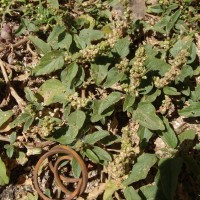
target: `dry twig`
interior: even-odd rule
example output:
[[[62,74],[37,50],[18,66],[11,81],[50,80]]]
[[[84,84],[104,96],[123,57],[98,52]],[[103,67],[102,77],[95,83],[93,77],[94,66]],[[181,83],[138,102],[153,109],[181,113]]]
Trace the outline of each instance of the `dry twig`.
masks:
[[[1,103],[0,104],[0,108],[4,107],[4,106],[8,105],[8,103],[10,99],[10,94],[7,90],[7,88],[9,88],[7,85],[6,89],[5,96]]]
[[[16,43],[14,44],[9,45],[5,45],[5,47],[1,48],[0,47],[0,52],[4,51],[2,50],[13,48],[13,49],[16,48],[25,43],[28,41],[28,38],[24,38],[22,39]]]
[[[12,48],[16,48],[21,45],[28,41],[28,40],[27,36],[26,38],[24,38],[19,41],[13,45],[12,44]]]
[[[24,100],[19,96],[12,86],[8,78],[7,73],[5,69],[4,63],[1,59],[0,61],[0,65],[3,76],[5,81],[9,88],[11,94],[14,98],[18,104],[21,110],[23,110],[23,109],[26,104]]]
[[[8,137],[2,136],[0,134],[0,141],[10,142],[10,139]]]

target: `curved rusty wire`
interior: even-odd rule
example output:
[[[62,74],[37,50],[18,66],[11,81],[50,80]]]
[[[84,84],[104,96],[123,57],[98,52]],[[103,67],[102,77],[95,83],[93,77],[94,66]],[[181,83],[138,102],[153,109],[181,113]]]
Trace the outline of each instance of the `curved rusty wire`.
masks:
[[[61,145],[57,145],[51,149],[40,158],[35,167],[33,174],[33,180],[35,188],[39,195],[45,200],[50,200],[50,198],[45,195],[40,188],[38,181],[38,179],[39,175],[38,175],[40,167],[41,167],[45,159],[50,158],[55,155],[57,155],[61,154],[54,163],[50,160],[49,159],[48,165],[54,176],[56,184],[60,187],[61,191],[65,193],[68,196],[63,200],[70,200],[84,192],[85,189],[87,184],[88,178],[88,174],[87,169],[85,164],[81,158],[74,150],[69,147]],[[64,176],[59,174],[59,167],[63,160],[64,161],[71,161],[74,157],[82,169],[80,178],[73,178]],[[75,190],[71,192],[63,182],[67,184],[72,183],[77,183]]]

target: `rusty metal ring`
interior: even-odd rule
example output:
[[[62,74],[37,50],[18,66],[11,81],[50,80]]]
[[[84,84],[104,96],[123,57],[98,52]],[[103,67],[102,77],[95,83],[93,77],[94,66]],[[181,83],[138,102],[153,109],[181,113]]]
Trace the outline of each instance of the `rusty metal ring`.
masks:
[[[40,158],[35,167],[33,175],[33,180],[35,188],[39,195],[45,200],[50,200],[50,198],[45,195],[42,191],[39,186],[38,180],[38,176],[39,170],[43,163],[45,159],[50,158],[55,155],[62,154],[64,154],[57,159],[54,164],[51,160],[48,162],[50,170],[51,170],[54,176],[56,184],[60,187],[61,191],[65,193],[68,197],[63,200],[70,200],[84,192],[85,189],[87,184],[88,178],[88,174],[87,169],[85,164],[81,158],[74,150],[69,147],[61,145],[57,145],[51,149]],[[79,178],[75,178],[67,177],[63,175],[59,174],[59,167],[61,162],[65,160],[72,160],[72,158],[76,159],[81,168],[81,177]],[[77,183],[75,190],[73,192],[69,191],[67,187],[63,182],[68,183],[66,184],[73,183]]]

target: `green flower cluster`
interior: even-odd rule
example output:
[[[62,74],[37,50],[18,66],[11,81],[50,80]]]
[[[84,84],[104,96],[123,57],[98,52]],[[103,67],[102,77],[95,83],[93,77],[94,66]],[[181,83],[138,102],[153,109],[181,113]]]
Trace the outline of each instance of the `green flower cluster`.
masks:
[[[68,54],[65,57],[65,61],[68,63],[72,63],[70,62],[76,61],[77,63],[81,63],[94,62],[96,57],[99,56],[104,56],[109,54],[113,48],[118,39],[122,37],[124,33],[124,31],[127,27],[127,23],[124,23],[126,22],[120,20],[117,14],[113,11],[112,13],[114,18],[116,18],[116,20],[113,24],[114,29],[113,27],[112,33],[106,35],[106,39],[102,41],[97,44],[92,44],[88,46],[84,49],[82,49],[78,52],[72,55],[72,56]]]
[[[76,53],[72,56],[71,55],[67,55],[65,56],[65,60],[67,63],[71,63],[72,61],[76,61],[77,63],[81,63],[94,62],[96,57],[99,55],[107,55],[111,50],[114,46],[118,38],[115,34],[109,34],[106,40],[102,41],[99,43],[95,45],[90,45]]]
[[[119,62],[121,63],[118,63],[115,65],[116,67],[119,71],[119,72],[123,71],[121,72],[128,72],[129,70],[129,60],[126,58],[122,58],[124,59]]]
[[[131,62],[132,66],[130,70],[130,80],[129,91],[130,93],[134,93],[136,88],[140,85],[141,80],[146,78],[145,73],[146,75],[146,68],[144,67],[144,63],[146,59],[145,52],[145,51],[144,47],[139,47],[136,52],[135,56]]]
[[[129,126],[126,126],[122,128],[121,148],[119,155],[114,155],[114,158],[112,162],[111,161],[107,167],[107,169],[110,181],[111,180],[115,180],[116,183],[120,188],[122,183],[127,177],[128,172],[129,174],[130,168],[130,164],[132,164],[134,156],[137,152],[137,144],[135,146],[135,141],[133,139],[134,135],[138,134],[137,133],[137,129],[133,128]],[[135,128],[137,125],[135,122],[134,124]]]
[[[51,116],[45,116],[41,122],[40,129],[40,133],[44,136],[42,137],[47,137],[53,132],[56,125],[55,119],[54,121]]]
[[[162,115],[167,114],[168,116],[172,116],[170,115],[175,111],[175,107],[173,103],[172,102],[171,98],[169,96],[165,95],[165,99],[162,101],[162,105],[159,107],[159,111]]]
[[[175,80],[176,78],[181,72],[182,67],[186,64],[187,60],[188,55],[189,57],[189,53],[185,48],[184,50],[180,50],[182,51],[176,56],[174,60],[171,61],[171,67],[169,71],[165,73],[164,77],[160,78],[161,77],[154,77],[154,83],[157,88],[162,88],[167,85],[171,82]]]
[[[29,104],[25,107],[24,112],[28,113],[33,116],[34,114],[35,116],[36,110],[36,109],[35,105],[31,104]]]
[[[83,98],[79,97],[78,93],[76,92],[68,96],[67,97],[67,101],[69,101],[71,106],[75,109],[79,109],[83,107],[86,107],[91,100],[91,99],[90,97],[86,98]]]

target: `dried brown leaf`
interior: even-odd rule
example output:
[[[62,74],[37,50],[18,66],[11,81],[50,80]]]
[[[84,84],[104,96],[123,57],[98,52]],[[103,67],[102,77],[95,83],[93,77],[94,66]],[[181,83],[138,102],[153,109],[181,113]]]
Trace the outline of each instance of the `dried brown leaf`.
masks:
[[[132,11],[132,15],[133,19],[140,19],[144,18],[145,14],[146,4],[145,6],[145,1],[143,0],[130,0],[129,3],[131,11]]]

